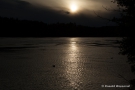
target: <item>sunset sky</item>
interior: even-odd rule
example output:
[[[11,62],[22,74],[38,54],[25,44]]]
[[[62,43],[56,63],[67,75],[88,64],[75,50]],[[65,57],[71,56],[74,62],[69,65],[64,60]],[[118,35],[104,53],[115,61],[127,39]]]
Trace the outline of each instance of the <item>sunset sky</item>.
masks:
[[[20,19],[36,20],[45,22],[46,23],[55,23],[59,22],[64,23],[72,22],[83,25],[94,26],[98,26],[113,25],[112,23],[108,21],[98,17],[96,16],[98,15],[102,17],[109,18],[119,15],[115,12],[111,10],[117,9],[117,5],[111,2],[111,0],[0,0],[0,16],[5,17],[12,17]],[[105,8],[108,8],[109,10],[108,12]]]

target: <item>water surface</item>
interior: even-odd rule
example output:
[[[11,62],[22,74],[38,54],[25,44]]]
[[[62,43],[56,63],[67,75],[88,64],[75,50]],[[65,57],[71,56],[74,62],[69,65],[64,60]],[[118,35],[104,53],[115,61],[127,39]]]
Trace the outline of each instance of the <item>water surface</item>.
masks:
[[[104,88],[100,86],[103,85],[129,85],[129,83],[121,77],[119,76],[121,75],[128,80],[132,79],[135,77],[134,76],[131,72],[129,64],[126,62],[127,60],[126,56],[119,55],[119,50],[117,41],[122,39],[120,38],[112,38],[108,37],[106,38],[102,38],[98,37],[100,38],[0,38],[0,90],[127,90],[130,88]]]

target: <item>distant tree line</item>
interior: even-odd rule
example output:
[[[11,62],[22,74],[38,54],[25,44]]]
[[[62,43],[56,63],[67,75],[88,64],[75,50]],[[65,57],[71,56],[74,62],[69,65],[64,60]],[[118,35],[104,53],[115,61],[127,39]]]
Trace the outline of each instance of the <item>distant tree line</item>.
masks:
[[[110,26],[96,27],[92,27],[80,25],[78,25],[75,23],[58,23],[60,22],[56,23],[49,24],[37,21],[23,20],[21,20],[13,18],[0,17],[0,25],[1,27],[0,32],[0,37],[52,37],[65,36],[69,37],[88,36],[86,37],[93,36],[102,36],[106,37],[111,36],[123,36],[127,35],[127,32],[122,32],[124,31],[118,28],[120,27],[116,26]]]

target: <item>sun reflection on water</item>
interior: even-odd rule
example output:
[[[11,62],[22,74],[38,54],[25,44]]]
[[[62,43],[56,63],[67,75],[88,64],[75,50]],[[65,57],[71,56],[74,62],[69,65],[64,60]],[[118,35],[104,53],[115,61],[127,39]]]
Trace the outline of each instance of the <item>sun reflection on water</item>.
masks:
[[[81,82],[82,84],[81,79],[82,73],[81,72],[81,68],[79,64],[80,62],[79,58],[78,60],[79,54],[78,56],[79,48],[77,47],[77,43],[73,40],[75,39],[71,39],[71,42],[68,48],[69,48],[69,52],[71,53],[67,54],[67,58],[68,58],[66,62],[67,62],[66,67],[66,71],[65,69],[66,73],[66,77],[69,81],[70,82],[70,86],[75,89],[79,89]]]

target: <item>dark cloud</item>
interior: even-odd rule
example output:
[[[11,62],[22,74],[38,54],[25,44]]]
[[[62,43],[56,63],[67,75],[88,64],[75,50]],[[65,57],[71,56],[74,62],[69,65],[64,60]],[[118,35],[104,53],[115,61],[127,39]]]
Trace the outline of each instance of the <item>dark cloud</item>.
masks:
[[[30,5],[30,3],[25,1],[17,1],[19,0],[15,1],[20,5],[26,6]]]
[[[48,7],[41,8],[37,7],[36,7],[32,5],[28,2],[17,0],[0,0],[0,16],[7,17],[12,17],[22,19],[35,20],[42,21],[46,23],[51,23],[62,22],[66,23],[69,22],[74,22],[78,24],[93,26],[97,26],[108,25],[112,24],[112,23],[105,20],[92,15],[86,15],[82,13],[78,13],[74,15],[71,15],[70,11],[66,10],[55,10]],[[109,17],[109,18],[114,16],[117,14],[113,12],[110,12],[103,16],[108,17]],[[94,13],[93,11],[89,11],[89,12]]]
[[[71,13],[67,11],[64,13],[69,14]]]
[[[63,10],[59,10],[56,12],[63,14],[70,14],[70,12],[68,11]]]

